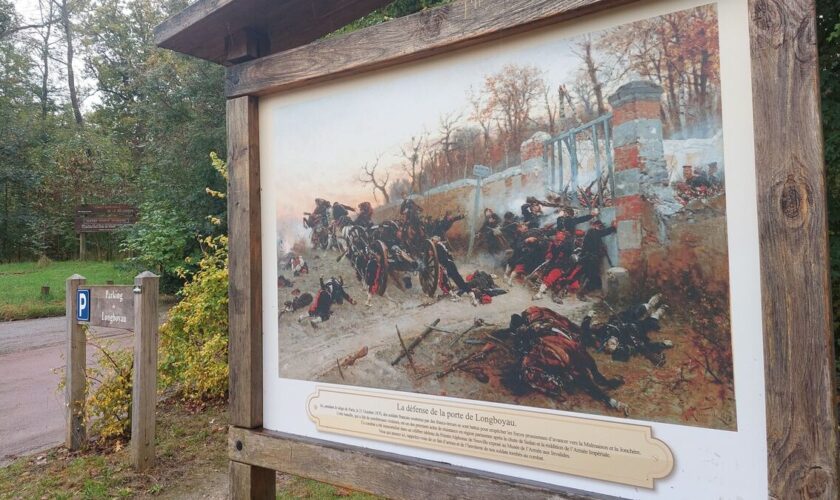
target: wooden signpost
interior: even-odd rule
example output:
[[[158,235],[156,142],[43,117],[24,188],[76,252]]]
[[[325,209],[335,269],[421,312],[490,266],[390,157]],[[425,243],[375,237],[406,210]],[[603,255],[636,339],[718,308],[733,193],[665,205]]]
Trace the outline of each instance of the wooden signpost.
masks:
[[[602,498],[603,482],[575,482],[573,487],[492,472],[494,468],[466,467],[382,449],[363,439],[360,446],[336,441],[326,432],[316,438],[262,428],[269,401],[285,395],[264,392],[264,373],[277,373],[263,363],[263,339],[278,332],[263,332],[263,322],[277,307],[263,302],[263,282],[274,282],[276,277],[264,275],[264,233],[261,178],[260,129],[263,99],[333,81],[345,81],[430,60],[462,49],[504,44],[524,34],[558,26],[573,27],[611,14],[633,17],[635,10],[665,3],[622,0],[462,0],[342,36],[313,41],[389,1],[385,0],[323,0],[315,2],[261,2],[257,0],[200,0],[156,28],[156,40],[160,46],[226,65],[229,185],[230,269],[230,374],[231,428],[228,434],[232,498],[274,498],[276,469],[394,498]],[[746,321],[763,331],[763,352],[737,352],[735,364],[754,356],[764,360],[762,407],[738,408],[738,417],[753,415],[726,436],[759,431],[757,452],[766,463],[766,496],[770,498],[838,498],[838,468],[826,230],[825,185],[822,150],[813,0],[730,0],[714,4],[744,21],[726,34],[744,42],[746,57],[732,66],[751,69],[751,87],[723,106],[741,106],[754,125],[746,156],[756,190],[745,209],[757,211],[759,252],[745,259],[760,260],[760,297],[762,312]],[[694,449],[676,449],[677,475],[697,477],[698,491],[722,471],[706,476],[705,465],[687,471],[685,459],[706,445],[698,442]],[[626,496],[670,498],[667,490],[629,491]],[[700,3],[674,0],[675,9]],[[68,292],[79,284],[68,280]]]
[[[74,228],[80,239],[80,260],[85,260],[86,252],[86,233],[112,232],[123,227],[134,224],[139,216],[137,207],[125,204],[107,204],[105,205],[81,205],[77,207],[74,222]]]
[[[66,280],[66,313],[68,334],[65,395],[67,419],[65,445],[69,450],[78,450],[85,445],[87,438],[84,410],[86,396],[86,334],[83,326],[118,328],[134,331],[133,357],[134,361],[132,380],[131,449],[132,465],[139,471],[147,470],[154,464],[155,448],[154,444],[155,426],[157,348],[158,342],[158,315],[159,277],[147,271],[136,276],[134,285],[85,285],[85,278],[75,274]]]

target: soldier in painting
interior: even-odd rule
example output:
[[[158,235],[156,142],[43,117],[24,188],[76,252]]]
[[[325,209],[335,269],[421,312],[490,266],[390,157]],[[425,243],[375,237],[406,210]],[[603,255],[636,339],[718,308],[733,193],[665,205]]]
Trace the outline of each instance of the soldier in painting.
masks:
[[[519,226],[516,243],[515,242],[512,254],[508,261],[506,268],[506,273],[508,276],[508,285],[512,285],[515,280],[520,277],[527,277],[538,270],[543,262],[546,251],[548,247],[548,242],[543,232],[538,229],[529,229],[524,223]]]
[[[538,228],[540,225],[540,219],[543,214],[542,209],[542,205],[536,197],[530,196],[526,198],[526,202],[521,207],[521,213],[523,221],[529,228]]]
[[[574,233],[577,225],[590,220],[599,215],[599,208],[593,208],[588,214],[575,217],[575,210],[571,207],[564,207],[561,212],[556,221],[556,229],[559,231],[564,231],[568,233]]]
[[[345,300],[355,306],[355,302],[345,290],[343,278],[337,279],[333,277],[326,281],[321,276],[320,281],[320,288],[311,303],[307,314],[300,316],[299,321],[309,320],[310,324],[314,327],[319,323],[328,320],[332,313],[331,309],[333,304],[341,305]]]
[[[400,209],[400,214],[404,223],[412,227],[419,227],[421,223],[421,216],[423,209],[410,197],[404,195],[404,199],[401,204]]]
[[[360,226],[366,229],[370,228],[373,223],[373,210],[372,206],[370,202],[363,202],[358,205],[358,210],[357,215],[354,221],[354,225]]]
[[[593,325],[594,312],[590,312],[583,320],[581,324],[582,337],[584,344],[611,355],[612,359],[619,361],[627,361],[633,356],[638,354],[644,356],[656,367],[664,366],[665,360],[664,350],[674,347],[671,340],[653,341],[649,338],[649,334],[661,329],[661,319],[665,311],[665,306],[661,306],[662,294],[654,294],[647,303],[637,304],[627,308],[619,313],[610,315],[606,323]]]
[[[555,299],[557,303],[562,303],[561,295],[570,289],[575,289],[579,288],[580,266],[574,261],[574,234],[564,231],[556,231],[546,253],[543,265],[543,277],[538,292],[533,296],[533,300],[540,300],[548,290],[557,292]]]
[[[578,294],[578,299],[585,300],[585,296],[588,292],[602,289],[601,271],[601,267],[604,257],[607,256],[606,249],[603,242],[603,238],[616,232],[617,221],[613,221],[612,225],[607,228],[602,221],[597,219],[592,222],[583,239],[580,254],[579,262],[582,272],[582,285]]]
[[[436,219],[428,218],[425,224],[426,228],[426,235],[430,237],[435,236],[445,240],[448,232],[453,226],[457,222],[464,219],[465,215],[462,214],[454,215],[447,211],[443,217]]]
[[[478,236],[491,254],[498,253],[506,247],[507,243],[501,230],[502,219],[490,208],[485,208],[484,213],[484,219],[481,227],[478,232]]]
[[[348,217],[350,212],[356,210],[352,207],[335,201],[332,205],[332,219],[335,221],[341,220],[344,217]]]

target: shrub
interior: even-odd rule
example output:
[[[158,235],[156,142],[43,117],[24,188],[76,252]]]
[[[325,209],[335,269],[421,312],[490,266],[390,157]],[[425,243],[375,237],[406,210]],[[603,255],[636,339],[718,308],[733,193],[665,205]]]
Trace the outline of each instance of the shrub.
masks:
[[[88,394],[85,409],[86,417],[93,435],[97,435],[100,439],[122,438],[130,436],[131,419],[133,351],[129,350],[112,350],[109,344],[97,344],[90,335],[87,340],[97,348],[96,363],[87,368],[86,375]]]
[[[198,264],[198,270],[184,287],[181,293],[181,301],[169,311],[169,320],[160,330],[160,359],[159,380],[165,388],[174,385],[183,396],[189,399],[205,399],[220,398],[226,395],[228,386],[228,293],[227,236],[214,237],[203,240],[204,255]]]
[[[169,320],[160,330],[160,381],[165,386],[176,386],[181,395],[188,399],[210,399],[224,397],[228,392],[228,241],[227,236],[205,237],[201,242],[203,256],[198,263],[198,269],[180,293],[181,301],[170,311]],[[227,179],[226,165],[215,153],[211,153],[211,162],[220,175]],[[224,199],[226,194],[208,188],[207,193],[215,198]],[[210,216],[208,220],[215,225],[223,223],[218,217]],[[186,272],[182,268],[181,275],[186,278]],[[186,264],[191,265],[190,258]]]

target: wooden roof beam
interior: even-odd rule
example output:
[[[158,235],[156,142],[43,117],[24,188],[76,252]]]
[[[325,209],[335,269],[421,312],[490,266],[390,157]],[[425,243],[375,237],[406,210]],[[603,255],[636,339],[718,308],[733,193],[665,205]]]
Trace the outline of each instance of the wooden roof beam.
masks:
[[[221,64],[230,65],[261,57],[310,43],[389,3],[389,0],[200,0],[166,20],[155,28],[155,42],[158,46]]]

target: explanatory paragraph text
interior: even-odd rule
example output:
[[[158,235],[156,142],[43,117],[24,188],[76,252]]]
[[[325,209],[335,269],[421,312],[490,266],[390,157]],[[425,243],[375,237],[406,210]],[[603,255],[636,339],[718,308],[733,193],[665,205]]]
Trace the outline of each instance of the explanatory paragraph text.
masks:
[[[353,389],[320,387],[308,400],[307,412],[319,431],[352,436],[527,466],[651,489],[655,479],[665,478],[672,471],[674,461],[671,451],[665,443],[652,437],[650,427],[554,414],[524,409],[497,408],[493,406],[390,395]]]

